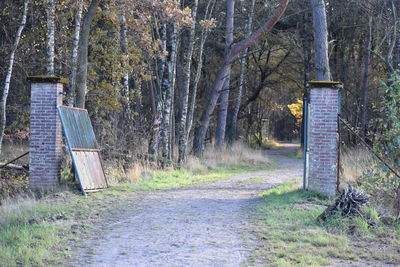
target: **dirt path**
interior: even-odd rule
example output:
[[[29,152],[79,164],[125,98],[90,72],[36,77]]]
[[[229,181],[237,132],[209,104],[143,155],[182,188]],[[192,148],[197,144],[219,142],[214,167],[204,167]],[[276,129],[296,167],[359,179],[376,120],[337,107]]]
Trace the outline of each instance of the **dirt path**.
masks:
[[[143,193],[135,197],[134,210],[109,219],[95,232],[102,233],[90,239],[81,248],[74,252],[76,260],[72,265],[87,266],[239,266],[245,261],[253,246],[250,242],[244,242],[243,236],[250,229],[251,209],[262,200],[257,197],[259,192],[264,191],[279,184],[300,179],[302,171],[301,161],[282,156],[296,148],[290,147],[268,155],[278,162],[278,166],[272,170],[242,174],[206,185],[188,188],[147,193]]]

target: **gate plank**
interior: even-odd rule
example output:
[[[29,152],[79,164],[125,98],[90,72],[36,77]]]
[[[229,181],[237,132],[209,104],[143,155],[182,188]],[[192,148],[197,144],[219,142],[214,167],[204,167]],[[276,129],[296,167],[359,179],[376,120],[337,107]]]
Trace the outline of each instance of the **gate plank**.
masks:
[[[82,191],[94,191],[99,189],[108,188],[108,183],[103,168],[100,153],[89,116],[86,109],[81,109],[64,106],[59,106],[58,109],[64,132],[67,140],[67,144],[69,149]]]

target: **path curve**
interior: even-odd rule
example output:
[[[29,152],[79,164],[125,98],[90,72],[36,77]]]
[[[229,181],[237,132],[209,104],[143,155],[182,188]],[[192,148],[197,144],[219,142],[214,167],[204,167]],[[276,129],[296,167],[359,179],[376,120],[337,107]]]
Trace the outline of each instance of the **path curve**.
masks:
[[[299,181],[302,174],[302,166],[301,161],[284,157],[286,153],[293,151],[296,147],[290,147],[279,151],[275,151],[266,155],[277,161],[278,166],[272,170],[255,172],[238,175],[209,184],[188,188],[142,193],[133,200],[139,208],[107,221],[102,225],[98,236],[94,236],[83,244],[83,247],[74,252],[77,263],[71,265],[88,266],[231,266],[240,266],[247,258],[255,245],[244,241],[244,237],[250,229],[252,208],[263,200],[257,197],[259,193],[277,185],[287,182]]]

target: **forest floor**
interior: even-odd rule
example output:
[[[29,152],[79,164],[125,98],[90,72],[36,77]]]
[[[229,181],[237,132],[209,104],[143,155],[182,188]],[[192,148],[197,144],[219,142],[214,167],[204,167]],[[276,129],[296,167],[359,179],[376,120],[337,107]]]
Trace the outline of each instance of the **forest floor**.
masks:
[[[365,238],[353,240],[344,233],[329,233],[326,227],[319,225],[315,220],[329,202],[320,198],[312,193],[297,190],[302,174],[302,161],[286,156],[294,152],[296,146],[285,146],[285,148],[267,152],[267,156],[271,157],[277,164],[273,169],[236,175],[207,184],[170,190],[136,193],[125,205],[131,207],[124,211],[105,218],[85,240],[78,243],[72,251],[72,260],[67,265],[76,266],[317,266],[397,266],[400,262],[395,244],[381,246],[380,241],[372,246]]]

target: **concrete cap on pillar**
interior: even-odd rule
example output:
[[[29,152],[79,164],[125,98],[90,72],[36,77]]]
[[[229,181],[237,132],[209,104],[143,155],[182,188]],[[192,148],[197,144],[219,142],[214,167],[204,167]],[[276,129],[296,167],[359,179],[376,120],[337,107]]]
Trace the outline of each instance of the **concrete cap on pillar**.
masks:
[[[47,75],[38,75],[36,76],[30,76],[26,79],[29,81],[33,83],[59,83],[66,84],[68,83],[68,79],[57,76]]]
[[[314,88],[326,88],[339,89],[343,88],[343,84],[342,82],[334,81],[308,81],[307,83],[307,87]]]

